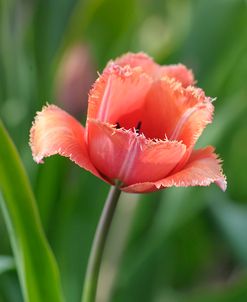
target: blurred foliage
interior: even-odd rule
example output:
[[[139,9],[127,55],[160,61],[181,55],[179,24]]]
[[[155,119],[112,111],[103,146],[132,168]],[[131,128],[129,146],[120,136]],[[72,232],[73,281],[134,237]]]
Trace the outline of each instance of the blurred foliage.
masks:
[[[12,247],[19,279],[25,301],[29,302],[33,301],[40,302],[45,299],[49,301],[62,302],[63,300],[58,269],[57,265],[42,228],[41,222],[39,217],[37,205],[24,168],[14,145],[2,123],[0,121],[0,140],[5,148],[0,148],[0,158],[5,160],[0,161],[0,187],[1,189],[0,202],[1,209],[6,222]]]
[[[229,184],[227,192],[223,193],[213,186],[207,188],[171,189],[141,196],[123,195],[118,208],[102,265],[98,301],[127,302],[242,302],[247,301],[247,173],[247,118],[247,2],[243,0],[130,0],[123,1],[113,0],[0,0],[0,115],[17,147],[31,180],[45,232],[57,260],[62,280],[66,301],[79,302],[86,265],[93,236],[108,186],[63,158],[54,157],[46,160],[46,165],[37,166],[32,160],[28,143],[29,131],[35,113],[47,102],[56,103],[54,89],[58,69],[64,53],[76,44],[86,45],[100,73],[108,60],[128,51],[146,51],[162,64],[182,62],[194,70],[199,87],[205,89],[207,95],[217,97],[214,123],[205,130],[197,146],[214,145],[224,161],[224,168]],[[0,216],[0,302],[21,302],[20,286],[12,260],[12,254],[4,220]]]

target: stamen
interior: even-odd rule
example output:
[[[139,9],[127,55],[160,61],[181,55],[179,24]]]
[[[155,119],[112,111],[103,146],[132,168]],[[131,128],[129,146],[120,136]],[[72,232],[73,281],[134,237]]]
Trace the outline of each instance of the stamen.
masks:
[[[135,128],[136,133],[138,133],[139,135],[141,127],[142,123],[140,120]]]
[[[119,122],[117,122],[115,127],[116,129],[120,129],[121,127]]]

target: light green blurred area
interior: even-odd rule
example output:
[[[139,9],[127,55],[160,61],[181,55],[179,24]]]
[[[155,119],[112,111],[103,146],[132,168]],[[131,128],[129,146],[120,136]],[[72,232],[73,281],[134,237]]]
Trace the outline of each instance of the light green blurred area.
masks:
[[[146,195],[122,195],[107,245],[102,266],[97,302],[247,302],[247,52],[247,1],[241,0],[121,0],[0,0],[0,114],[19,151],[32,183],[43,225],[59,266],[66,302],[79,302],[86,265],[93,236],[107,192],[108,186],[64,158],[54,157],[47,159],[45,165],[38,166],[33,162],[28,144],[30,127],[35,114],[46,102],[55,103],[67,110],[68,105],[59,92],[60,71],[66,54],[76,45],[83,48],[84,65],[78,61],[78,66],[81,70],[81,85],[79,89],[82,97],[81,113],[76,103],[71,104],[73,112],[80,120],[85,120],[85,102],[89,87],[88,83],[97,77],[97,71],[101,72],[107,61],[128,51],[145,51],[161,64],[183,63],[193,70],[199,87],[203,88],[208,96],[216,97],[214,122],[204,132],[197,147],[213,144],[223,160],[223,167],[228,180],[228,190],[223,194],[214,184],[208,188],[171,189]],[[0,302],[22,302],[20,288],[12,259],[12,254],[4,220],[0,215]],[[78,85],[65,91],[71,97]]]

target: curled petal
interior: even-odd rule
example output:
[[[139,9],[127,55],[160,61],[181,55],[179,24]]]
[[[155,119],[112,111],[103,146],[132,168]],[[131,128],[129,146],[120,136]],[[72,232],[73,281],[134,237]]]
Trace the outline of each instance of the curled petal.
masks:
[[[37,114],[30,133],[30,144],[34,160],[38,163],[43,163],[42,158],[57,154],[68,157],[78,165],[83,168],[89,171],[95,175],[102,178],[91,162],[89,158],[84,137],[84,129],[80,123],[64,111],[54,105],[49,105],[44,107],[42,111]]]
[[[130,192],[140,193],[141,192],[149,192],[168,187],[174,186],[178,187],[197,186],[207,186],[212,183],[216,183],[224,192],[227,186],[226,179],[222,172],[221,163],[217,156],[214,152],[214,148],[210,146],[203,149],[200,149],[193,152],[188,162],[181,171],[178,172],[158,181],[154,182],[139,183],[123,188],[123,191]]]
[[[155,141],[146,139],[144,135],[140,135],[131,130],[126,130],[122,128],[116,129],[111,125],[94,120],[90,120],[88,123],[88,142],[90,157],[99,171],[109,179],[119,179],[126,185],[130,185],[139,182],[144,182],[149,180],[156,181],[164,177],[170,173],[179,162],[183,156],[186,150],[185,145],[176,141]]]
[[[103,122],[108,122],[114,124],[116,123],[120,112],[123,114],[134,111],[142,106],[145,100],[145,97],[151,85],[151,79],[148,75],[144,73],[140,67],[132,68],[129,66],[122,67],[111,62],[104,71],[102,75],[98,78],[90,92],[88,110],[88,119],[92,118],[97,119]]]
[[[194,145],[202,133],[204,129],[208,124],[212,122],[214,107],[212,104],[212,99],[205,96],[204,92],[200,88],[196,88],[192,86],[190,86],[185,89],[183,94],[186,101],[182,106],[183,110],[177,121],[172,133],[170,139],[176,139],[181,140],[189,147]]]

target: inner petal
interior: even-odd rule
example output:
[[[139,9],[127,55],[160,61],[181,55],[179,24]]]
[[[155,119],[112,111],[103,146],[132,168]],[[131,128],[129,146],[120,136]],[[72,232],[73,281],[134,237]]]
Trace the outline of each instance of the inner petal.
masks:
[[[135,129],[139,121],[141,121],[141,128],[139,132],[144,134],[146,138],[155,139],[160,139],[162,140],[170,136],[172,131],[171,129],[176,121],[177,117],[180,113],[178,106],[176,106],[176,99],[174,98],[172,89],[163,89],[161,81],[156,81],[158,82],[153,83],[152,87],[147,95],[144,103],[142,107],[135,110],[126,114],[120,115],[115,123],[119,123],[123,127],[126,129]]]
[[[212,117],[213,109],[210,99],[206,97],[201,89],[190,86],[185,88],[180,83],[173,79],[169,78],[164,78],[159,81],[154,82],[146,97],[145,101],[142,107],[126,114],[120,114],[117,121],[120,125],[126,129],[135,129],[139,121],[141,121],[141,128],[139,132],[144,134],[146,138],[163,140],[165,139],[181,141],[189,147],[193,146],[200,135],[206,124],[210,122]]]

